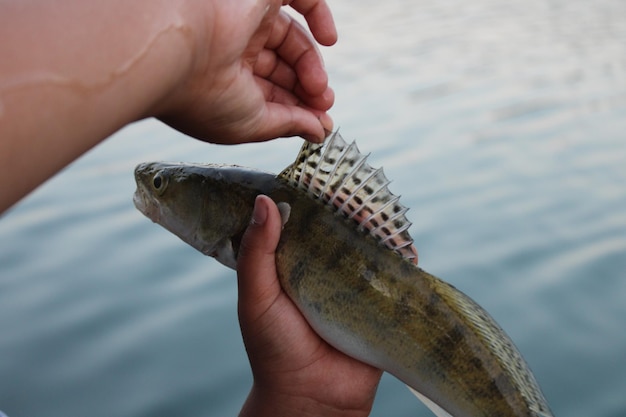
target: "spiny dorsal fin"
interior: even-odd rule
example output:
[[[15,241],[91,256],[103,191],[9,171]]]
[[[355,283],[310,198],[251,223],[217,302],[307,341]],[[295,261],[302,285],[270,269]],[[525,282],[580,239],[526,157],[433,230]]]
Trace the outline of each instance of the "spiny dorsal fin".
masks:
[[[405,215],[408,208],[399,203],[399,198],[391,193],[388,188],[389,181],[381,168],[374,169],[366,161],[367,155],[362,155],[353,141],[349,146],[338,132],[334,132],[324,145],[305,142],[297,156],[296,161],[279,174],[279,177],[287,181],[293,186],[304,191],[314,198],[319,199],[332,206],[339,212],[354,220],[359,228],[365,229],[389,248],[415,263],[418,258],[408,231],[410,224]]]

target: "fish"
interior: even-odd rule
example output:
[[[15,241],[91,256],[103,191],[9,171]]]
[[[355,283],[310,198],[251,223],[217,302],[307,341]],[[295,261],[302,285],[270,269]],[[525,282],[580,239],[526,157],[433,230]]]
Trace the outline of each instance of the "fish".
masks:
[[[354,142],[348,144],[337,131],[322,144],[304,143],[294,162],[277,175],[236,165],[153,162],[139,164],[135,169],[136,191],[133,198],[136,208],[154,222],[162,226],[199,251],[234,269],[242,237],[250,221],[256,195],[265,194],[278,204],[283,220],[283,228],[276,252],[276,269],[282,287],[315,331],[332,346],[350,356],[390,373],[403,382],[437,417],[553,417],[552,413],[534,375],[511,339],[484,309],[458,289],[417,266],[417,255],[409,229],[411,225],[406,216],[407,209],[389,189],[389,181],[381,168],[372,168]]]

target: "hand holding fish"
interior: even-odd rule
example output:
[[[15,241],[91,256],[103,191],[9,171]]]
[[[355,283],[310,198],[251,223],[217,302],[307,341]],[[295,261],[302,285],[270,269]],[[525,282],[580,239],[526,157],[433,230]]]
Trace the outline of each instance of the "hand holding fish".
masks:
[[[243,240],[238,262],[239,298],[239,311],[241,328],[254,376],[254,385],[240,416],[245,417],[270,415],[274,417],[299,415],[350,416],[367,416],[372,406],[381,371],[345,355],[324,342],[312,329],[281,287],[277,277],[274,252],[280,236],[281,220],[277,209],[271,199],[261,196],[256,201],[252,224],[248,228]]]

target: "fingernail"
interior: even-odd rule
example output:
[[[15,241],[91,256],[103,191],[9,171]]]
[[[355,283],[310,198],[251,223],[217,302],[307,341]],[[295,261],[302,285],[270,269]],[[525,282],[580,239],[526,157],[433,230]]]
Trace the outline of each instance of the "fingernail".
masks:
[[[324,128],[325,132],[329,133],[332,132],[334,123],[333,120],[327,113],[322,113],[324,114],[320,115],[319,120],[323,128]]]
[[[260,195],[256,197],[252,217],[251,224],[259,225],[263,225],[266,221],[268,214],[267,207],[265,203],[261,201],[263,197]]]

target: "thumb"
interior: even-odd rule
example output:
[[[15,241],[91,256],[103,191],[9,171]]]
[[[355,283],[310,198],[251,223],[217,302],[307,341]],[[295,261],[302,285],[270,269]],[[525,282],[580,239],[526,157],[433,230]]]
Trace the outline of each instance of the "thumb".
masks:
[[[239,302],[240,316],[254,318],[266,311],[281,293],[281,288],[277,276],[275,261],[275,251],[281,234],[281,218],[276,204],[267,196],[259,195],[256,199],[251,222],[243,236],[237,262],[237,267],[239,294]]]

